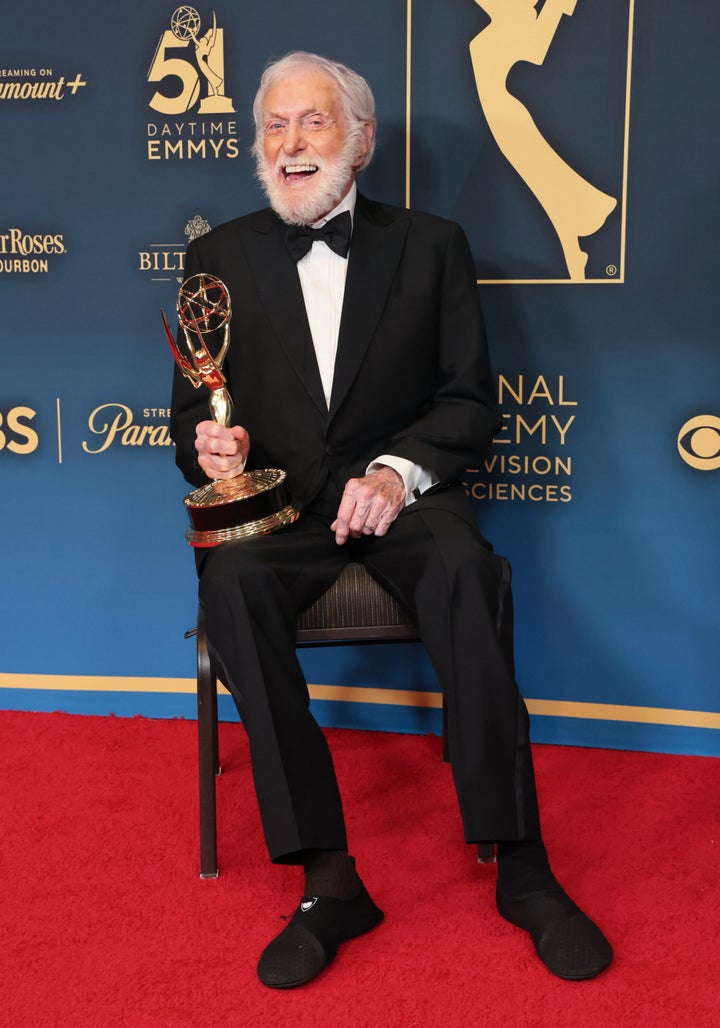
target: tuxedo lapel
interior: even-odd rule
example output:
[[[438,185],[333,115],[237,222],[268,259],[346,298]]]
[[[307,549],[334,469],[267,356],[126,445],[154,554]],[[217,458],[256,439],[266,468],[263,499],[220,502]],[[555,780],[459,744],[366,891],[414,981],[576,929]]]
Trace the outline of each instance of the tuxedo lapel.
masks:
[[[390,216],[385,209],[358,196],[355,214],[330,405],[330,419],[340,406],[357,374],[385,306],[387,295],[403,252],[407,228],[407,221]],[[317,407],[325,416],[328,412],[296,265],[289,253],[284,241],[285,225],[269,210],[259,212],[243,237],[243,246],[265,313],[289,361]]]
[[[330,406],[331,419],[343,401],[360,367],[386,303],[387,295],[403,252],[407,228],[406,219],[392,219],[384,209],[372,204],[358,194],[353,229]]]
[[[257,291],[266,314],[289,361],[319,410],[326,416],[327,408],[296,265],[288,251],[284,240],[285,226],[269,210],[263,212],[244,239],[247,259],[256,281]]]

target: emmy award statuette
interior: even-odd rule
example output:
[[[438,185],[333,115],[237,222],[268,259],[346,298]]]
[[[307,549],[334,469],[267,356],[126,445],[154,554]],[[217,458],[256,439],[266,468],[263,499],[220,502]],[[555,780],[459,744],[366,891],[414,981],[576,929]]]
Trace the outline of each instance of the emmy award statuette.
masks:
[[[185,536],[192,547],[211,547],[228,540],[245,539],[277,530],[298,520],[299,512],[290,499],[285,482],[286,473],[278,468],[244,472],[232,479],[212,481],[188,494],[183,501],[189,515],[191,527]],[[177,305],[178,319],[184,335],[186,355],[180,352],[163,311],[162,318],[169,345],[179,369],[195,388],[205,385],[210,391],[210,415],[216,423],[230,427],[232,404],[222,367],[230,342],[231,301],[227,288],[221,280],[209,274],[199,274],[186,279],[179,290]],[[222,339],[214,357],[208,348],[206,335]]]

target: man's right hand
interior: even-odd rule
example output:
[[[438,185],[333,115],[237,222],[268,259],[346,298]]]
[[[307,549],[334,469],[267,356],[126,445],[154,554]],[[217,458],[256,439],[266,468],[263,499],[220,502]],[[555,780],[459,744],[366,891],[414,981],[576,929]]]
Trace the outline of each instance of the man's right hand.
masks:
[[[250,447],[250,440],[247,431],[240,426],[226,427],[208,419],[197,424],[195,445],[198,455],[198,463],[209,479],[229,479],[239,475],[243,471]]]

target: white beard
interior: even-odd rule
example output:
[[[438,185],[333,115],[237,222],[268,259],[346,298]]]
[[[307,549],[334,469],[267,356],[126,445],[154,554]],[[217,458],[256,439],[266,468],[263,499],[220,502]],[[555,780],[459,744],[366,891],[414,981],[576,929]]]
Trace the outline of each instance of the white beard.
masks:
[[[283,156],[279,157],[274,168],[270,168],[264,155],[256,146],[256,175],[274,211],[286,224],[309,225],[317,221],[336,206],[346,192],[355,175],[354,167],[359,155],[360,139],[350,134],[337,158],[331,162],[315,159],[308,161],[318,167],[311,180],[307,182],[305,195],[298,197],[292,196],[292,187],[286,187],[282,177],[283,165],[292,164],[293,160]],[[294,158],[294,163],[303,163],[303,157]]]

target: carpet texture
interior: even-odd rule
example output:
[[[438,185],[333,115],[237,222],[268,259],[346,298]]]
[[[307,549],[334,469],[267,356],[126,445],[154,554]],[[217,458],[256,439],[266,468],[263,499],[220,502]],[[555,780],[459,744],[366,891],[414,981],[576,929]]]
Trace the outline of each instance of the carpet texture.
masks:
[[[203,882],[198,876],[195,726],[192,722],[0,712],[0,927],[0,1024],[20,1028],[149,1028],[257,1026],[418,1026],[422,1028],[471,1026],[708,1026],[720,1023],[720,887],[718,880],[720,760],[544,746],[534,748],[546,843],[554,871],[569,893],[602,927],[615,949],[614,965],[592,982],[556,981],[537,960],[529,936],[501,919],[494,908],[495,868],[476,864],[473,849],[464,845],[450,777],[437,738],[332,730],[328,734],[345,800],[351,851],[373,899],[385,912],[385,922],[371,933],[344,944],[331,968],[303,989],[277,993],[261,986],[254,971],[261,951],[297,906],[302,872],[268,864],[252,790],[247,742],[240,725],[221,725],[222,775],[218,784],[220,878]]]

